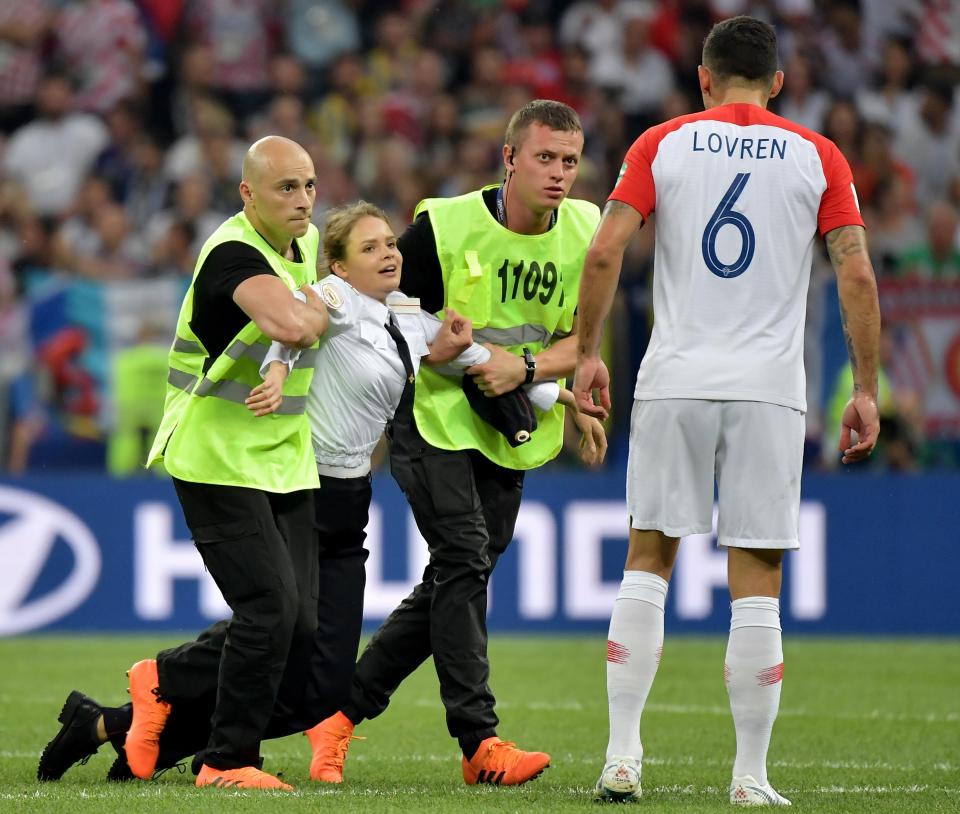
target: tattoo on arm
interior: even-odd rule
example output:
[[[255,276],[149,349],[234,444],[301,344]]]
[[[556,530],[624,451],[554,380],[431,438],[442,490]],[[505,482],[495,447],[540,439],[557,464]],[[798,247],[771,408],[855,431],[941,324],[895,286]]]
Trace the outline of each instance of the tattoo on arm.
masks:
[[[860,226],[851,225],[831,230],[826,236],[826,244],[829,256],[834,268],[837,269],[848,258],[858,254],[867,254],[867,249],[865,229]]]
[[[839,270],[848,259],[861,255],[868,255],[865,229],[860,226],[852,225],[831,230],[826,236],[826,244],[829,256],[835,271]],[[841,301],[840,309],[843,332],[851,367],[855,380],[854,391],[860,390],[861,386],[856,383],[859,365],[859,361],[854,348],[853,339],[848,326],[848,314]]]
[[[858,370],[858,360],[855,351],[852,336],[849,330],[847,313],[842,303],[840,305],[840,312],[843,332],[848,354],[849,360],[854,377],[854,392],[861,389],[860,385],[856,383]]]
[[[626,213],[631,213],[636,214],[636,210],[628,204],[615,200],[611,200],[606,203],[602,213],[603,218],[617,216]]]

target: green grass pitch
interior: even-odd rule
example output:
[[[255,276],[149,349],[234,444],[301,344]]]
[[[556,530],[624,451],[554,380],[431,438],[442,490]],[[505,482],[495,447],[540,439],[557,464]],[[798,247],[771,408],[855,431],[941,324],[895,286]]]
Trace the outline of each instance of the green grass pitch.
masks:
[[[601,767],[606,736],[603,634],[577,638],[492,636],[492,685],[500,701],[501,736],[552,754],[552,766],[540,779],[519,788],[466,787],[462,782],[456,743],[446,735],[433,668],[425,666],[401,688],[387,713],[357,729],[367,740],[353,742],[346,768],[347,782],[340,788],[322,787],[308,781],[309,745],[299,736],[264,743],[265,769],[281,772],[296,788],[295,794],[195,790],[191,776],[171,771],[151,783],[107,784],[103,778],[114,756],[108,744],[85,765],[72,768],[60,782],[40,784],[34,779],[38,754],[57,729],[56,717],[70,688],[82,689],[104,703],[122,703],[126,697],[124,670],[134,662],[183,637],[33,636],[0,641],[0,812],[240,812],[335,810],[339,812],[432,812],[603,811],[611,808],[591,802],[591,790]],[[960,812],[960,641],[787,638],[784,693],[770,756],[770,779],[799,812],[898,812]],[[724,638],[668,637],[660,670],[644,718],[644,796],[632,809],[641,812],[725,812],[734,741],[722,677]]]

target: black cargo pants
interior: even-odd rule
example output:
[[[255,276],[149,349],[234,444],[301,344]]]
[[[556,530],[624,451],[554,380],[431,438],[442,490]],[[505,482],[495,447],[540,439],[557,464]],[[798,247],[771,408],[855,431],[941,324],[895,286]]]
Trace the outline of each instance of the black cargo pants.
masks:
[[[388,429],[391,472],[405,494],[431,554],[421,582],[379,628],[357,662],[350,702],[344,711],[354,721],[375,717],[387,707],[391,694],[428,656],[433,655],[449,732],[453,737],[473,736],[479,740],[496,734],[495,699],[488,685],[486,609],[488,579],[492,569],[512,538],[522,496],[523,472],[498,466],[475,450],[445,451],[431,446],[418,433],[410,411],[400,410]]]

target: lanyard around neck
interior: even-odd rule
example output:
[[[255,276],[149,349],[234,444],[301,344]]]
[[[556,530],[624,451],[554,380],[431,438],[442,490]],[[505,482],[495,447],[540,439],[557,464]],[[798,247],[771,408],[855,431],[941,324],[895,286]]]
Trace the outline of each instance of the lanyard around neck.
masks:
[[[504,199],[504,183],[497,188],[496,199],[496,216],[498,221],[504,228],[508,228]],[[548,231],[555,226],[557,219],[557,210],[551,211],[551,218]]]

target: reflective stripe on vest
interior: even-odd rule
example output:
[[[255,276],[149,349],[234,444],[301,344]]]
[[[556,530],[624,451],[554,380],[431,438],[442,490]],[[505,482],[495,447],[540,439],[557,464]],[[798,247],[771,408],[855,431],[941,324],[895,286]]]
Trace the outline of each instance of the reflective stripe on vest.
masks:
[[[194,390],[193,395],[219,398],[243,405],[250,394],[251,388],[246,384],[238,381],[226,379],[214,382],[205,377]],[[281,406],[273,412],[279,415],[297,415],[305,412],[307,396],[284,396]]]
[[[473,331],[474,341],[480,343],[490,343],[503,346],[509,346],[538,344],[546,347],[554,334],[543,326],[527,324],[516,327],[504,328],[481,328]]]
[[[170,385],[180,390],[189,391],[192,389],[199,378],[183,371],[170,367],[167,380]]]
[[[197,387],[198,377],[174,368],[170,368],[167,381],[170,385],[199,397],[214,397],[244,405],[250,394],[251,387],[244,382],[228,379],[213,381],[204,376]],[[249,344],[241,340],[236,340],[225,350],[225,355],[234,360],[249,358],[261,366],[269,347],[261,343]],[[306,396],[284,396],[280,407],[273,412],[279,415],[295,415],[304,413],[306,408]],[[294,367],[298,369],[309,369],[314,366],[318,351],[315,347],[303,351]],[[183,346],[196,345],[189,340],[182,340],[178,337],[174,345],[181,344],[180,352],[186,352]]]
[[[204,348],[197,342],[176,336],[174,341],[173,348],[173,352],[181,353],[204,354]]]

